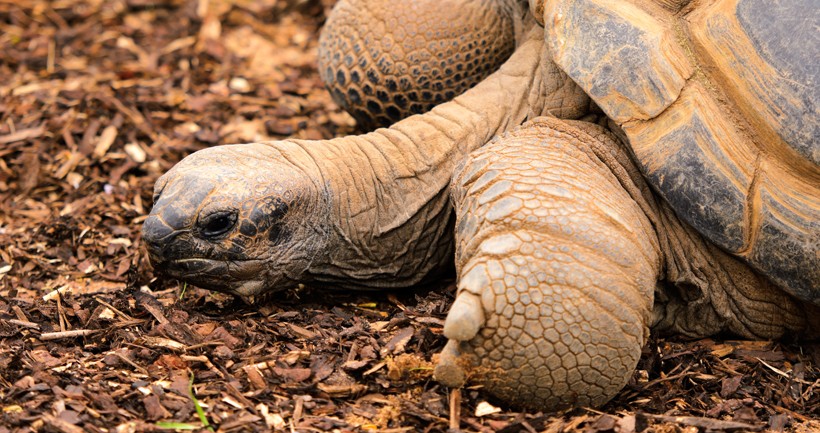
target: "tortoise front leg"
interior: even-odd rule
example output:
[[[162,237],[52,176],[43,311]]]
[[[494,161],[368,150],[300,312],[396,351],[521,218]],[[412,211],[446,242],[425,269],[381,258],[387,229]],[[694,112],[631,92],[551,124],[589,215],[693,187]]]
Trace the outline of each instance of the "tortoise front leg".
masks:
[[[473,152],[456,172],[451,189],[457,215],[457,236],[458,295],[443,328],[449,340],[435,372],[437,380],[449,386],[462,386],[466,375],[509,404],[544,410],[573,406],[603,404],[616,394],[628,381],[648,337],[653,295],[661,262],[656,234],[640,204],[642,191],[631,181],[635,169],[617,141],[609,133],[593,124],[539,118]]]

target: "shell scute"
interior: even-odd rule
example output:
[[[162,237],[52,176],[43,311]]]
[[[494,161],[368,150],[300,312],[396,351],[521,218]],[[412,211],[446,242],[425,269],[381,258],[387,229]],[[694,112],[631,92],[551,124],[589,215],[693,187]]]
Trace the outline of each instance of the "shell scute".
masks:
[[[773,2],[766,0],[725,0],[706,5],[693,11],[688,18],[692,40],[700,58],[709,68],[710,76],[731,98],[758,133],[766,137],[760,142],[772,151],[784,153],[782,157],[795,159],[796,164],[809,160],[817,167],[820,162],[820,112],[817,105],[820,98],[820,34],[817,30],[820,25],[820,11],[815,0],[796,0]]]
[[[583,0],[570,2],[559,2],[546,6],[545,21],[552,23],[548,30],[547,41],[557,64],[596,101],[613,120],[620,123],[635,119],[644,120],[654,118],[676,100],[692,70],[682,50],[674,41],[674,34],[655,18],[627,2],[613,2],[593,0]]]

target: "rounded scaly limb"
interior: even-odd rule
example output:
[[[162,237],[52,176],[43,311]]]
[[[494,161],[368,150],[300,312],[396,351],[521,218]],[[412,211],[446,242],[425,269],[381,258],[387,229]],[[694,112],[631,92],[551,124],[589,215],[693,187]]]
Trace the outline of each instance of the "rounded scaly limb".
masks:
[[[630,181],[628,159],[610,134],[596,125],[538,118],[471,154],[455,174],[451,188],[457,215],[457,263],[459,278],[457,298],[445,322],[444,333],[450,340],[435,371],[436,379],[454,387],[464,383],[466,373],[504,401],[547,410],[570,406],[602,404],[619,391],[630,377],[649,333],[653,294],[661,263],[660,248],[652,225],[641,208],[642,192]]]
[[[514,0],[491,1],[475,0],[419,0],[400,5],[385,0],[345,0],[336,4],[320,36],[319,72],[334,100],[356,119],[361,129],[368,130],[388,126],[410,115],[423,113],[471,88],[500,67],[512,53],[521,34],[523,8]]]

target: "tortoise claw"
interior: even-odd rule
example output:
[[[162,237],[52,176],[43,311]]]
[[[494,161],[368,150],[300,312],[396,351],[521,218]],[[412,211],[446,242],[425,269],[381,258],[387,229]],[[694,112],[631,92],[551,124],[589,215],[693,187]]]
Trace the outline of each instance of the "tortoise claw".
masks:
[[[444,326],[444,334],[449,340],[464,341],[468,341],[474,338],[485,323],[485,317],[483,308],[479,297],[472,293],[466,291],[462,291],[458,295],[447,316]]]
[[[444,385],[453,388],[458,388],[463,387],[466,383],[468,375],[468,371],[472,368],[473,364],[470,360],[470,357],[462,353],[459,348],[460,342],[450,339],[442,351],[439,356],[439,360],[434,370],[434,379]]]
[[[483,306],[478,295],[462,289],[451,307],[444,324],[444,334],[449,340],[441,353],[434,371],[434,376],[436,380],[445,385],[454,388],[462,387],[466,382],[469,371],[475,366],[474,357],[470,356],[471,352],[464,352],[463,349],[470,351],[469,346],[460,343],[472,340],[486,323]]]

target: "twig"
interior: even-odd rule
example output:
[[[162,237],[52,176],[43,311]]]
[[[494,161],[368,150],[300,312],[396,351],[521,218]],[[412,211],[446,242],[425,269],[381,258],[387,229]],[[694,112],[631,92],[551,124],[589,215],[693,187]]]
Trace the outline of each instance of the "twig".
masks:
[[[132,317],[114,307],[108,303],[104,301],[98,297],[95,297],[95,300],[102,305],[108,308],[114,312],[122,318],[128,321],[130,321],[134,320]]]
[[[304,403],[304,396],[299,395],[295,397],[295,405],[293,413],[291,420],[292,424],[291,423],[291,428],[293,428],[294,424],[298,424],[301,418],[303,413]]]
[[[120,353],[116,352],[117,351],[114,351],[110,352],[119,358],[124,362],[130,365],[142,373],[147,375],[151,375],[150,374],[147,369],[137,364]]]
[[[661,421],[674,423],[697,427],[709,430],[732,430],[759,431],[764,429],[767,425],[755,425],[746,423],[731,421],[725,421],[716,419],[690,416],[672,416],[662,415],[644,414],[644,416]]]
[[[15,305],[11,307],[17,318],[20,322],[27,322],[31,323],[30,321],[23,311],[19,306]]]
[[[807,385],[812,385],[812,383],[805,380],[794,377],[791,375],[767,363],[761,359],[756,357],[757,360],[770,369],[774,372],[790,380]]]
[[[688,376],[697,375],[697,372],[689,372],[692,366],[690,365],[685,367],[682,372],[677,374],[656,379],[649,382],[644,385],[639,389],[644,390],[648,389],[653,386],[663,382],[672,381]]]
[[[37,324],[32,322],[19,320],[15,319],[10,319],[6,322],[16,325],[32,329],[40,330],[40,326]]]
[[[0,144],[4,144],[36,138],[42,136],[46,131],[45,125],[41,125],[33,128],[19,130],[13,133],[6,135],[0,136]]]
[[[204,364],[211,370],[215,372],[224,379],[225,377],[223,372],[216,368],[207,356],[202,355],[198,356],[186,355],[181,355],[180,357],[183,361],[192,362],[200,362]]]
[[[96,330],[82,329],[80,330],[74,330],[55,332],[42,333],[38,338],[42,341],[47,341],[68,338],[82,337],[90,335],[99,331]]]
[[[456,388],[451,390],[450,397],[450,411],[449,426],[450,430],[457,431],[460,425],[461,399],[462,401],[461,388]]]
[[[66,331],[66,320],[63,312],[61,300],[61,296],[56,297],[57,307],[57,311],[60,330],[62,332]]]

